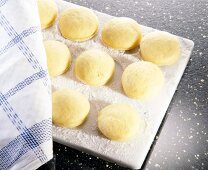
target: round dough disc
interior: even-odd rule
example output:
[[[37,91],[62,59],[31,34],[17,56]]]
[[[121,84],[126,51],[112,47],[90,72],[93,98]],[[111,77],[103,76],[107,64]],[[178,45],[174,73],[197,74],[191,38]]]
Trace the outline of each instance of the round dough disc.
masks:
[[[78,41],[84,41],[91,38],[96,34],[98,27],[98,19],[97,17],[92,10],[82,7],[81,8],[77,8],[69,9],[65,11],[60,15],[59,24],[59,28],[62,35],[64,37],[71,40]]]
[[[159,92],[164,82],[164,76],[162,72],[158,66],[150,62],[142,61],[141,62],[137,62],[129,65],[124,71],[122,75],[122,83],[123,89],[126,95],[132,98],[139,99],[147,99],[154,96],[155,95]]]
[[[138,46],[141,40],[142,36],[142,35],[139,24],[134,20],[130,18],[121,17],[119,18],[115,18],[109,21],[104,27],[102,31],[102,40],[104,44],[110,47],[120,50],[129,50],[134,48]]]
[[[47,57],[47,61],[48,69],[50,76],[57,76],[62,74],[67,71],[70,66],[71,60],[71,55],[69,50],[67,46],[61,42],[53,40],[46,40],[48,41],[44,41],[44,44]]]
[[[90,109],[90,105],[88,99],[82,94],[74,90],[64,89],[56,91],[55,91],[52,96],[53,123],[59,126],[63,127],[67,127],[71,128],[76,127],[82,124],[86,118],[88,114]]]
[[[156,31],[145,35],[140,44],[141,55],[144,60],[149,61],[161,66],[166,65],[170,65],[176,63],[177,60],[179,59],[181,51],[180,47],[180,43],[177,37],[169,33],[160,31]]]
[[[118,104],[113,104],[109,105],[101,110],[98,114],[98,121],[97,121],[100,132],[109,139],[114,140],[120,141],[124,141],[132,139],[138,132],[140,125],[142,121],[141,117],[140,117],[135,108],[130,105],[121,103],[116,103]]]
[[[58,9],[55,2],[52,0],[38,0],[37,2],[39,11],[39,15],[41,24],[41,28],[44,29],[49,27],[52,26],[57,16],[58,10]]]
[[[110,56],[106,53],[102,51],[97,49],[92,49],[94,50],[88,50],[84,52],[79,56],[78,57],[75,62],[75,72],[78,79],[83,82],[90,85],[96,86],[100,86],[105,84],[110,80],[113,75],[115,68],[115,63],[111,56]]]

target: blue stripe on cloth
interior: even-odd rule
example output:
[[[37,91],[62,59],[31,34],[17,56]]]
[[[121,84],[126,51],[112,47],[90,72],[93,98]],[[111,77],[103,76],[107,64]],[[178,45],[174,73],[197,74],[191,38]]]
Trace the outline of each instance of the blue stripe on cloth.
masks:
[[[45,162],[47,159],[46,155],[44,153],[40,147],[35,137],[36,136],[33,136],[27,128],[22,121],[18,116],[18,115],[14,110],[10,104],[8,102],[5,97],[1,92],[0,94],[0,102],[3,108],[4,112],[6,112],[8,117],[13,124],[16,128],[21,134],[21,135],[28,144],[33,151],[36,155],[38,159],[42,162]]]
[[[28,144],[24,139],[22,135],[20,135],[18,136],[8,144],[5,146],[0,150],[0,169],[3,170],[7,169],[13,165],[17,160],[30,150],[30,146]],[[51,119],[46,119],[48,120],[44,120],[34,125],[30,128],[27,130],[34,136],[35,136],[38,143],[38,145],[40,145],[45,142],[51,140],[52,133],[51,130],[52,126],[51,125]]]
[[[42,78],[46,77],[47,75],[46,71],[43,70],[43,71],[38,72],[28,77],[19,83],[13,88],[12,88],[4,95],[6,99],[7,99],[23,89],[34,82],[35,81]],[[1,103],[0,101],[0,105],[1,107]]]
[[[24,38],[35,33],[39,30],[39,27],[30,27],[29,29],[25,30],[20,34],[18,35],[10,41],[7,45],[0,49],[0,55],[4,54],[5,52],[20,41]]]
[[[17,45],[19,49],[23,54],[31,65],[32,65],[33,69],[37,70],[38,68],[38,71],[42,71],[43,69],[34,55],[22,39],[17,43]],[[6,18],[1,12],[0,10],[0,24],[11,38],[13,38],[13,39],[18,36],[18,34],[10,24],[8,20]],[[47,88],[48,93],[50,94],[50,86],[48,82],[48,78],[46,76],[43,82],[44,86],[48,87]]]
[[[5,5],[8,0],[0,0],[0,7],[4,5]]]

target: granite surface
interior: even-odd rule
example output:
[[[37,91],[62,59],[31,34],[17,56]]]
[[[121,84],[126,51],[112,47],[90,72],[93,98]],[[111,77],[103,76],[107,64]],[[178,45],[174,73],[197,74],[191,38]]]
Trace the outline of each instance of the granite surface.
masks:
[[[156,137],[154,144],[142,168],[148,170],[157,169],[173,170],[180,169],[184,170],[197,169],[208,169],[208,0],[149,0],[145,1],[133,0],[105,0],[101,1],[93,0],[70,0],[70,2],[88,7],[115,16],[124,16],[133,18],[143,25],[146,25],[160,30],[164,30],[177,35],[193,40],[195,44],[194,50],[187,68],[175,94],[167,113],[166,117],[160,131]],[[106,162],[98,158],[64,146],[54,142],[54,159],[38,170],[47,169],[114,169],[125,169],[112,163]]]

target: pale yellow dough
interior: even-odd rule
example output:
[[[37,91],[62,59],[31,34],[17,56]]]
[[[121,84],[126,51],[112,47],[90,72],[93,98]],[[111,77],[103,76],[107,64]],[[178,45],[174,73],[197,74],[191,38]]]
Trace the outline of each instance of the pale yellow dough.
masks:
[[[179,39],[175,36],[169,33],[160,31],[156,31],[145,35],[140,44],[141,55],[144,60],[149,61],[161,66],[166,65],[170,65],[176,63],[180,56],[181,52],[180,44]]]
[[[44,44],[47,57],[47,61],[48,69],[50,76],[52,76],[52,77],[60,75],[67,71],[70,66],[71,60],[71,55],[69,50],[67,46],[63,43],[58,41],[52,40],[46,40],[48,41],[44,41]]]
[[[65,11],[60,15],[59,24],[59,28],[62,35],[64,37],[71,40],[78,41],[83,41],[87,40],[91,38],[96,34],[98,27],[99,24],[97,16],[96,16],[92,10],[82,7],[78,8],[75,8],[69,9]]]
[[[142,61],[141,62],[137,62],[129,65],[124,71],[122,75],[122,84],[125,94],[131,98],[140,99],[148,99],[156,95],[161,89],[164,83],[164,76],[162,72],[158,66],[150,62]]]
[[[49,27],[52,26],[56,18],[58,13],[58,9],[56,3],[52,0],[37,0],[38,7],[39,11],[39,15],[41,24],[41,28],[44,29]]]
[[[141,117],[140,117],[135,108],[130,105],[121,103],[116,103],[118,104],[113,104],[109,105],[101,110],[98,114],[98,121],[97,121],[100,132],[109,139],[113,140],[122,141],[126,141],[132,139],[138,132],[140,125],[142,121]]]
[[[129,50],[134,48],[138,46],[141,40],[142,36],[141,30],[139,24],[134,20],[130,18],[121,17],[119,18],[115,18],[109,21],[104,27],[102,31],[102,40],[104,44],[110,47],[120,50]]]
[[[77,91],[68,89],[63,89],[61,90],[55,91],[52,96],[53,123],[56,125],[63,127],[73,128],[78,126],[82,124],[86,118],[88,114],[90,109],[90,105],[88,100],[84,95]]]
[[[75,72],[78,79],[83,82],[89,85],[96,86],[100,86],[106,84],[110,79],[113,75],[115,68],[115,63],[111,56],[110,56],[106,53],[102,51],[97,49],[92,49],[94,50],[88,50],[80,54],[82,55],[78,56],[75,62]]]

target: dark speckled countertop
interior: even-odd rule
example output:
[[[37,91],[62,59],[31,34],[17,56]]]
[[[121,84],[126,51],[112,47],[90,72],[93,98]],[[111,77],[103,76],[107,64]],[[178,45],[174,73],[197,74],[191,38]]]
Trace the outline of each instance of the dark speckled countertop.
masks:
[[[136,20],[141,24],[161,30],[164,30],[177,35],[194,40],[195,46],[190,61],[167,112],[167,115],[151,150],[143,166],[143,169],[150,170],[160,169],[171,170],[189,170],[193,169],[204,170],[208,170],[208,0],[162,0],[104,0],[100,1],[96,0],[70,0],[70,2],[91,8],[115,16],[123,16],[130,17]],[[115,164],[104,161],[98,158],[64,146],[54,142],[54,159],[38,170],[49,169],[55,169],[59,170],[64,169],[87,169],[125,169]]]

